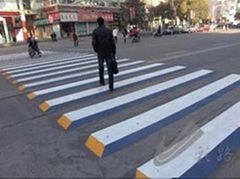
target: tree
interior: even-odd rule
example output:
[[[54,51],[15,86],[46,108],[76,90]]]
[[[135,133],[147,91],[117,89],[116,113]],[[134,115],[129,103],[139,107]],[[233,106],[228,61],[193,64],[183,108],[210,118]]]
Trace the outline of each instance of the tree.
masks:
[[[160,16],[164,19],[166,18],[171,19],[173,17],[174,13],[173,9],[170,3],[166,2],[161,2],[158,6],[154,7],[150,7],[149,10],[151,12],[151,16],[155,17],[159,17]]]
[[[140,27],[144,26],[145,22],[146,15],[145,8],[145,4],[143,3],[139,0],[126,0],[126,2],[121,4],[121,19],[124,26],[129,23],[131,24],[135,24],[140,26]]]
[[[181,20],[186,19],[190,19],[190,15],[191,11],[193,11],[195,15],[191,20],[194,23],[198,22],[201,20],[206,20],[209,16],[209,1],[207,0],[175,0],[175,5],[177,9],[177,14],[178,16]]]
[[[201,20],[205,21],[206,20],[209,18],[209,1],[207,0],[199,0],[196,2],[193,0],[191,0],[191,9],[195,11],[195,16],[192,20],[194,21],[192,22],[199,22]]]
[[[238,12],[237,12],[234,17],[235,17],[235,20],[240,20],[240,13]]]

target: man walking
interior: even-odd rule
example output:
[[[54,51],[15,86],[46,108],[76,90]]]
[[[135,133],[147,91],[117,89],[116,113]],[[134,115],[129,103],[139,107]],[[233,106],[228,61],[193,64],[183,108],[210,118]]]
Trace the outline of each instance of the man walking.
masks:
[[[74,47],[78,47],[78,43],[79,43],[77,34],[74,32],[73,35]]]
[[[113,85],[114,79],[113,75],[112,64],[113,58],[115,58],[116,51],[116,47],[112,32],[111,30],[104,26],[104,19],[101,17],[100,16],[97,20],[99,27],[93,31],[92,38],[92,45],[94,50],[98,55],[99,72],[100,82],[101,85],[105,85],[104,76],[104,61],[106,61],[107,66],[108,70],[109,82],[109,87],[110,91],[113,91]]]
[[[126,28],[124,27],[123,26],[123,31],[122,32],[124,40],[124,43],[128,42],[127,41],[127,36],[128,32]]]

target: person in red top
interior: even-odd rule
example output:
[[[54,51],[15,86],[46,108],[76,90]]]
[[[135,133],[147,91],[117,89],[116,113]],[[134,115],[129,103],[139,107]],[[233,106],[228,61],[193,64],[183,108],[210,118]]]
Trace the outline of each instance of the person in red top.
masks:
[[[139,32],[138,31],[136,27],[133,27],[133,29],[131,29],[130,34],[131,37],[138,37]]]

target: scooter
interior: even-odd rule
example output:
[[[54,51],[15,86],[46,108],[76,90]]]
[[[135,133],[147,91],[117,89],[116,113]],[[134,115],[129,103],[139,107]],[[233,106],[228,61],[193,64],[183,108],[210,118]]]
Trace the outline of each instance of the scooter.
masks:
[[[136,35],[138,36],[133,36],[132,39],[132,43],[137,43],[141,41],[141,39],[140,35]]]
[[[37,54],[35,50],[30,46],[28,48],[28,53],[30,58],[34,58]],[[41,53],[37,55],[39,56],[37,57],[41,57]]]

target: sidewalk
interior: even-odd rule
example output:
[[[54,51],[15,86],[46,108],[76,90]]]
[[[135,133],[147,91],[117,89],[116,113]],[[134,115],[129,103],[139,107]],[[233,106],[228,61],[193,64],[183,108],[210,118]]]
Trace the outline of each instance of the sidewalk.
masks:
[[[10,43],[0,44],[0,48],[4,48],[18,46],[26,45],[28,43],[25,41],[20,41],[22,42]],[[79,43],[86,42],[84,41],[89,41],[91,38],[91,36],[85,36],[83,37],[79,37],[80,41]],[[140,36],[144,37],[148,37],[152,36],[152,32],[144,32],[140,34],[142,35]],[[37,41],[40,43],[47,42],[52,42],[52,40],[50,39],[42,39]],[[57,40],[61,42],[61,41],[70,40],[71,42],[72,38],[62,38]],[[120,32],[118,36],[121,37],[122,37],[121,33]]]
[[[4,48],[16,46],[26,45],[28,43],[25,41],[22,41],[18,42],[15,43],[13,42],[10,43],[0,44],[0,48]],[[52,40],[50,39],[46,39],[42,40],[39,40],[39,42],[48,42]]]
[[[27,41],[20,41],[22,42],[10,43],[0,44],[0,48],[4,48],[18,46],[22,46],[27,44]],[[85,36],[87,37],[82,37],[78,38],[80,39],[80,43],[87,40],[91,38],[90,36]],[[52,42],[52,40],[50,39],[42,39],[37,41],[40,43],[48,42]],[[58,42],[69,40],[69,41],[73,39],[69,38],[62,38],[57,40],[60,41]]]
[[[225,30],[221,29],[217,29],[214,31],[210,31],[210,33],[216,33],[225,34],[229,34],[240,33],[240,29],[231,29]]]

